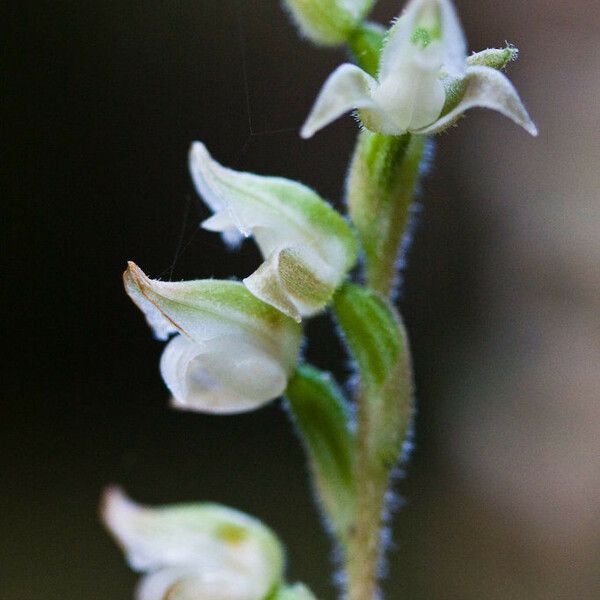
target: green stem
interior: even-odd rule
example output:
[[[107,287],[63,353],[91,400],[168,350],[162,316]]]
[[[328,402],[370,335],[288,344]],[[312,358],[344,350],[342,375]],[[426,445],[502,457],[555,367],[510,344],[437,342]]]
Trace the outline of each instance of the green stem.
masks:
[[[358,233],[363,248],[366,284],[377,293],[348,284],[339,290],[334,300],[334,309],[345,338],[359,366],[360,380],[357,401],[357,427],[355,453],[355,477],[356,505],[354,527],[346,545],[347,590],[349,600],[372,600],[377,595],[379,562],[383,551],[381,544],[382,518],[391,470],[398,460],[409,426],[412,402],[412,373],[407,339],[403,325],[392,307],[383,300],[391,296],[397,274],[397,262],[402,242],[408,226],[411,207],[426,146],[426,137],[408,134],[401,136],[389,136],[364,130],[359,136],[347,179],[346,194],[350,215]],[[385,34],[380,27],[366,22],[358,28],[347,43],[360,66],[376,77]]]
[[[382,553],[381,538],[382,518],[391,471],[398,461],[410,422],[412,399],[412,375],[407,338],[401,321],[393,307],[378,294],[362,287],[347,283],[334,296],[334,310],[345,339],[358,365],[360,380],[358,399],[356,455],[355,465],[356,507],[354,527],[346,548],[346,561],[348,584],[348,596],[350,600],[372,600],[377,590],[378,564]]]

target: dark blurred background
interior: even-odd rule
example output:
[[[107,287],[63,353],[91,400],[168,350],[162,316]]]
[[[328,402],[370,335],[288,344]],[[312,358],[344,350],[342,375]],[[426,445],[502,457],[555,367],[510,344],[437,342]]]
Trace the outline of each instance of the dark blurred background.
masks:
[[[328,567],[331,551],[313,508],[301,449],[279,402],[251,414],[226,418],[171,411],[157,370],[161,348],[123,292],[119,275],[130,258],[152,276],[166,279],[247,276],[260,260],[251,242],[238,254],[227,253],[217,235],[197,230],[207,211],[194,194],[185,163],[189,142],[201,138],[220,161],[235,168],[298,178],[341,206],[342,183],[356,130],[352,118],[344,118],[308,142],[296,134],[324,78],[345,56],[301,42],[276,0],[175,2],[4,2],[3,176],[5,192],[4,360],[0,469],[0,597],[4,600],[127,600],[137,579],[97,520],[98,497],[106,483],[119,482],[138,500],[151,503],[206,499],[231,504],[262,518],[281,534],[289,551],[289,579],[306,581],[322,599],[335,596]],[[495,113],[474,110],[456,129],[437,139],[436,157],[420,198],[422,206],[399,301],[412,339],[419,402],[414,455],[396,488],[406,504],[396,515],[386,588],[390,600],[589,600],[600,598],[600,202],[600,9],[596,0],[457,0],[472,51],[513,41],[522,51],[510,74],[542,132],[536,141]],[[344,379],[344,358],[325,317],[311,323],[310,359]],[[380,0],[375,15],[384,23],[401,10],[398,0]]]

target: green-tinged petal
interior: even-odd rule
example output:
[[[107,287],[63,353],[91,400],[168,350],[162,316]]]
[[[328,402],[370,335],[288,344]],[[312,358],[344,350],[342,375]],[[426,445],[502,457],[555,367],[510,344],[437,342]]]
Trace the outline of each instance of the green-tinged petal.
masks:
[[[271,591],[277,588],[282,580],[284,560],[283,550],[276,536],[261,522],[238,511],[216,504],[197,504],[177,505],[152,508],[139,505],[131,500],[118,488],[110,488],[105,493],[102,510],[103,521],[125,553],[132,568],[138,571],[150,573],[142,582],[138,591],[138,600],[261,600]]]
[[[209,279],[177,282],[152,280],[134,263],[130,262],[124,274],[125,290],[146,315],[149,307],[152,316],[156,311],[179,332],[197,343],[228,335],[246,335],[266,350],[285,356],[288,367],[294,366],[300,328],[287,317],[253,296],[240,282]],[[140,297],[144,299],[143,303],[138,301]]]
[[[309,316],[319,312],[331,298],[339,283],[339,275],[334,271],[316,255],[311,256],[301,249],[287,248],[274,253],[249,277],[244,280],[244,284],[256,297],[273,306],[298,322],[301,321],[302,316]]]
[[[330,46],[343,44],[359,24],[362,19],[372,7],[374,0],[284,0],[284,5],[289,11],[301,34],[316,44]]]
[[[350,426],[350,418],[346,400],[330,374],[324,373],[309,365],[300,365],[289,382],[285,394],[292,414],[308,454],[317,494],[321,501],[325,515],[339,540],[347,540],[354,519],[355,501],[354,476],[354,438]]]
[[[476,107],[487,108],[498,111],[522,127],[533,136],[537,136],[538,132],[537,128],[531,119],[516,90],[510,81],[504,74],[493,68],[484,66],[473,66],[468,68],[464,79],[459,81],[460,90],[465,92],[458,96],[459,100],[455,106],[434,123],[415,132],[421,134],[439,133],[453,124],[468,110]]]
[[[325,82],[301,130],[301,137],[310,138],[318,131],[351,110],[362,108],[370,108],[376,111],[376,106],[372,98],[372,90],[376,87],[377,83],[370,75],[355,65],[347,63],[340,66],[333,72]]]
[[[255,297],[240,282],[211,280],[180,282],[163,282],[150,279],[134,263],[130,263],[124,277],[126,291],[146,315],[150,324],[155,324],[159,316],[175,331],[179,332],[166,347],[161,360],[161,374],[173,396],[173,405],[178,408],[218,413],[230,413],[251,410],[281,395],[296,364],[301,340],[301,329],[293,320]]]
[[[252,275],[244,280],[247,287],[261,299],[296,319],[313,314],[323,308],[356,260],[356,242],[353,232],[341,215],[309,188],[299,183],[279,177],[270,177],[235,171],[222,166],[212,158],[203,144],[195,142],[190,153],[190,168],[197,190],[215,214],[202,224],[206,229],[222,232],[231,238],[235,229],[245,236],[253,235],[266,262]]]
[[[462,30],[452,4],[444,0],[413,0],[389,32],[381,57],[379,83],[372,96],[381,113],[386,117],[382,120],[369,114],[368,110],[359,112],[365,127],[373,131],[390,135],[399,135],[430,124],[439,117],[445,101],[445,92],[441,77],[442,72],[463,73],[465,69],[466,46]]]
[[[466,42],[463,30],[451,0],[411,0],[388,34],[381,57],[379,79],[380,83],[389,77],[398,79],[398,64],[406,61],[406,53],[411,53],[413,60],[420,60],[418,53],[414,53],[411,47],[423,49],[436,44],[438,56],[446,73],[458,76],[465,72]]]

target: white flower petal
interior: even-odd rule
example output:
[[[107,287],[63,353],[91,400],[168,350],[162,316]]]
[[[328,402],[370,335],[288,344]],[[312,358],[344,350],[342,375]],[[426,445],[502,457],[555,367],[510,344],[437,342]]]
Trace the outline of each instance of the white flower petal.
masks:
[[[278,359],[266,353],[240,336],[230,336],[212,339],[201,344],[196,343],[181,335],[172,339],[166,347],[161,358],[161,374],[173,397],[173,404],[176,408],[221,414],[236,413],[252,410],[281,395],[286,387],[288,374]]]
[[[218,212],[205,220],[201,224],[202,228],[209,231],[220,232],[226,244],[231,248],[237,247],[245,236],[240,231],[229,215],[224,211]]]
[[[268,528],[258,521],[240,512],[215,504],[193,504],[154,508],[144,507],[132,502],[119,488],[110,488],[105,493],[102,511],[103,521],[126,553],[131,566],[138,571],[159,572],[156,576],[144,581],[138,593],[139,600],[203,599],[202,593],[212,590],[216,592],[218,585],[229,586],[230,595],[222,595],[223,600],[260,600],[281,580],[283,568],[283,551],[277,539]],[[198,598],[190,595],[193,590]],[[212,599],[221,596],[205,596]]]
[[[454,77],[459,77],[464,75],[466,67],[467,51],[467,44],[463,29],[452,1],[450,0],[436,0],[441,13],[443,69],[447,75]]]
[[[529,133],[535,137],[538,133],[537,128],[531,119],[516,90],[508,78],[502,73],[492,68],[483,66],[472,66],[467,69],[465,80],[466,88],[464,95],[456,107],[430,126],[422,128],[414,133],[425,134],[436,133],[445,129],[458,119],[468,109],[478,107],[493,109],[506,116],[522,127]]]
[[[411,0],[388,34],[382,53],[378,78],[380,82],[389,77],[397,77],[398,62],[403,61],[411,46],[416,47],[413,38],[416,29],[421,27],[433,31],[439,30],[439,37],[433,40],[439,47],[439,59],[447,73],[457,76],[461,75],[465,70],[467,44],[462,27],[453,4],[450,0]]]
[[[319,130],[349,111],[361,108],[377,108],[372,99],[371,92],[378,82],[357,66],[350,64],[343,64],[336,69],[325,82],[306,121],[301,130],[301,137],[310,138]]]
[[[440,45],[434,42],[424,49],[418,48],[411,44],[407,45],[404,52],[397,61],[395,74],[384,79],[374,92],[373,97],[386,119],[373,128],[369,114],[364,122],[367,128],[390,135],[400,135],[410,130],[432,124],[439,116],[445,103],[445,89],[439,77],[439,68],[441,63],[437,62],[435,56]],[[361,118],[368,111],[360,111]]]
[[[193,564],[159,570],[144,577],[140,582],[136,595],[136,600],[263,600],[262,589],[258,589],[252,580],[246,577],[240,577],[240,574],[226,569],[215,569],[208,573],[201,572],[199,576],[197,567]]]

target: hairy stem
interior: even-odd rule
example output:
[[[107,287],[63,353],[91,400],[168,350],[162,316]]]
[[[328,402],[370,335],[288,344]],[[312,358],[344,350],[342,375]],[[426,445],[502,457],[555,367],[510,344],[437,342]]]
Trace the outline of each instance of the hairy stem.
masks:
[[[373,600],[377,588],[377,575],[381,552],[380,545],[381,518],[383,499],[381,495],[381,486],[377,484],[380,477],[371,471],[369,445],[369,429],[365,398],[358,397],[358,425],[356,455],[356,472],[357,476],[356,489],[357,496],[356,505],[355,526],[347,546],[347,587],[349,600]]]
[[[358,405],[356,450],[354,467],[356,496],[356,506],[354,524],[346,545],[346,556],[348,596],[351,600],[372,600],[377,589],[378,567],[382,552],[381,543],[382,520],[391,471],[398,461],[410,422],[412,402],[412,377],[408,344],[403,324],[393,307],[376,292],[347,282],[337,293],[334,299],[334,310],[345,339],[357,363],[361,379],[357,401]]]

